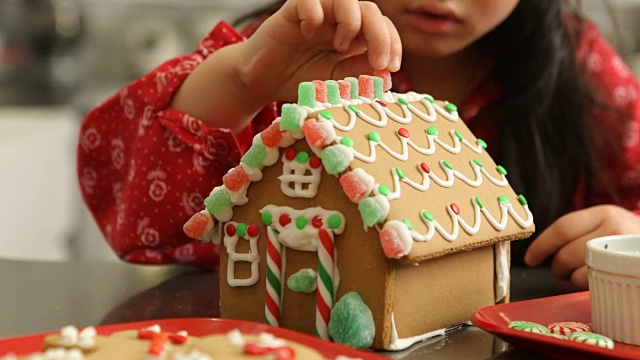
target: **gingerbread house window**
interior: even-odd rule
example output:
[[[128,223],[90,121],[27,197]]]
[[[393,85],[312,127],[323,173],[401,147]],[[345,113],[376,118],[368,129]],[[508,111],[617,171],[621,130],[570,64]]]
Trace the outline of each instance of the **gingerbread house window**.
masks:
[[[258,251],[258,237],[259,233],[258,228],[255,224],[248,225],[234,222],[228,222],[225,227],[224,240],[224,245],[228,254],[227,273],[228,284],[233,287],[240,286],[249,286],[253,285],[258,281],[259,275],[259,271],[258,266],[260,259]],[[236,277],[236,263],[249,263],[250,271],[249,277],[239,278]],[[244,240],[248,241],[248,247],[240,242],[240,240]],[[239,247],[247,250],[239,252]]]
[[[321,161],[319,157],[310,155],[305,151],[296,152],[294,148],[288,148],[285,152],[282,159],[283,163],[283,174],[279,178],[281,182],[281,190],[286,196],[293,197],[312,198],[316,196],[321,177]]]

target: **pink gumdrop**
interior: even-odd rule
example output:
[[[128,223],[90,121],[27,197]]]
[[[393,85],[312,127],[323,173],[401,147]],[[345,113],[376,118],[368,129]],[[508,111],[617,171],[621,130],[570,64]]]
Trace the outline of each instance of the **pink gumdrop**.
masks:
[[[242,188],[242,186],[246,184],[249,180],[249,179],[243,167],[239,165],[231,169],[224,175],[222,179],[224,184],[228,190],[233,191],[237,191]]]
[[[379,234],[381,244],[384,253],[387,258],[399,258],[405,252],[404,245],[400,238],[399,234],[392,228],[384,228]]]
[[[360,75],[358,78],[359,97],[360,96],[373,100],[374,98],[374,86],[373,77],[369,75]]]
[[[364,182],[359,179],[357,175],[352,172],[348,172],[340,177],[339,181],[342,186],[343,190],[352,202],[358,202],[368,195],[368,191],[367,187]]]
[[[392,85],[392,80],[390,72],[386,69],[382,69],[384,70],[375,70],[373,74],[373,76],[379,77],[383,79],[383,91],[387,91],[391,89]]]
[[[283,133],[280,129],[280,123],[272,123],[269,127],[262,131],[260,134],[261,139],[264,145],[270,148],[277,147],[280,143],[283,137]]]
[[[325,144],[327,138],[327,134],[323,128],[319,125],[315,119],[309,119],[305,121],[302,128],[306,139],[309,144],[314,147],[320,147]]]
[[[342,99],[346,100],[350,100],[351,84],[349,81],[345,80],[338,80],[337,82],[339,87],[340,97]]]
[[[183,230],[186,235],[191,238],[196,239],[202,236],[210,222],[212,222],[212,219],[208,217],[204,214],[198,212],[191,217],[183,226]]]
[[[319,102],[323,103],[327,102],[327,87],[324,81],[316,80],[315,80],[311,82],[315,85],[316,97],[316,101]]]

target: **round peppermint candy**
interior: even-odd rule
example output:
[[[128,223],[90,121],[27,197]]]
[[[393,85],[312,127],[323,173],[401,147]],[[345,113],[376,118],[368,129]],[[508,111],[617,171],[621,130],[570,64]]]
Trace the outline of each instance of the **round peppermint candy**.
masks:
[[[598,334],[590,332],[577,332],[571,334],[569,338],[570,340],[580,342],[587,344],[593,345],[609,349],[614,349],[614,344],[613,340],[605,336]]]
[[[528,332],[537,333],[541,333],[546,334],[550,333],[549,329],[545,326],[534,322],[524,321],[511,321],[507,327]]]
[[[580,332],[589,332],[591,331],[590,327],[586,324],[581,323],[577,322],[554,322],[556,323],[549,324],[548,328],[551,333],[563,335],[568,336],[573,333]]]

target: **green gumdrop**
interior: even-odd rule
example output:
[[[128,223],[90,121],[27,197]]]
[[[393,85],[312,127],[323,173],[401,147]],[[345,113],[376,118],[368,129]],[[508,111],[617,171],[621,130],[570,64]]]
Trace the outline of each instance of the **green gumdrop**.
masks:
[[[291,130],[297,132],[301,131],[301,124],[300,113],[297,104],[283,104],[281,111],[280,130]]]
[[[359,97],[359,86],[358,79],[354,77],[346,77],[345,80],[349,82],[351,86],[350,89],[350,99],[358,99]]]
[[[337,149],[332,146],[324,149],[321,153],[321,159],[324,167],[327,172],[332,175],[338,174],[343,171],[348,167],[349,163],[349,159],[341,152]]]
[[[326,80],[325,83],[327,87],[327,99],[329,103],[333,105],[337,105],[341,104],[341,101],[339,87],[337,81],[333,80]]]
[[[295,292],[299,292],[310,293],[316,290],[317,284],[317,275],[315,271],[311,269],[302,269],[289,277],[287,281],[287,285],[289,289]]]
[[[241,159],[241,162],[253,168],[257,168],[261,166],[263,161],[267,154],[266,146],[261,144],[255,144],[245,153]]]
[[[331,312],[328,328],[329,335],[335,342],[356,348],[364,349],[370,347],[373,342],[375,334],[375,326],[371,312],[357,292],[349,292],[342,297],[334,306]]]
[[[369,197],[364,199],[358,204],[358,208],[362,217],[364,223],[368,226],[372,226],[383,221],[386,215],[385,211],[379,205],[374,198]]]
[[[316,94],[315,85],[311,82],[303,82],[299,84],[298,93],[298,105],[314,108],[316,104]]]
[[[209,195],[204,201],[205,206],[209,213],[214,215],[227,208],[231,205],[231,199],[229,193],[226,189],[222,188],[217,191]]]
[[[384,85],[384,81],[382,78],[373,76],[374,94],[374,99],[381,99],[383,95],[384,91],[383,89]]]

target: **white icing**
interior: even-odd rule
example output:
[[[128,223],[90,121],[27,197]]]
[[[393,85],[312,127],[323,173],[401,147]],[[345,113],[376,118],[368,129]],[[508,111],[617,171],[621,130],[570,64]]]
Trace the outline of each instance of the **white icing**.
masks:
[[[496,303],[502,300],[507,295],[510,276],[508,257],[507,251],[509,242],[504,241],[494,244],[495,268],[496,279],[495,280],[495,285]]]
[[[199,351],[195,349],[194,349],[187,352],[179,352],[174,354],[172,358],[174,360],[213,360],[213,358],[206,354]]]
[[[246,343],[243,335],[239,329],[235,329],[230,331],[227,333],[227,338],[230,343],[235,346],[239,347],[243,347]]]
[[[145,330],[156,333],[160,333],[161,332],[161,328],[158,324],[154,324],[154,325],[145,328],[142,330]]]
[[[252,143],[252,147],[254,145],[263,146],[266,150],[266,155],[262,161],[261,166],[270,166],[277,162],[279,154],[279,151],[277,147],[272,148],[265,146],[259,133],[254,136]]]
[[[407,338],[399,338],[396,327],[394,318],[394,314],[392,312],[391,317],[391,335],[390,344],[387,350],[401,350],[405,349],[418,342],[429,338],[437,336],[444,335],[446,329],[441,329],[437,330],[427,333]]]
[[[276,338],[273,334],[265,332],[261,332],[258,336],[258,341],[259,345],[266,347],[275,348],[284,347],[287,343],[284,339]]]
[[[302,251],[310,251],[315,252],[318,248],[318,229],[312,225],[312,219],[317,216],[322,219],[323,227],[336,234],[343,233],[346,222],[344,215],[337,211],[326,210],[321,207],[316,207],[298,210],[285,206],[268,205],[259,211],[262,213],[267,212],[272,214],[273,221],[270,226],[277,230],[278,233],[277,238],[278,242],[290,248]],[[331,215],[338,215],[341,221],[339,228],[334,229],[328,229],[328,220]],[[296,228],[296,219],[301,216],[307,219],[307,225],[302,229]],[[288,225],[282,226],[279,221],[280,216],[284,214],[289,214],[291,221]]]
[[[319,184],[321,179],[322,165],[314,169],[309,165],[309,161],[300,164],[295,157],[293,160],[286,160],[286,153],[282,155],[283,169],[283,174],[277,178],[281,181],[281,191],[286,195],[290,197],[311,198],[316,196]]]
[[[408,228],[403,222],[396,220],[392,220],[386,222],[383,227],[383,229],[391,228],[391,229],[395,230],[403,244],[404,251],[393,258],[398,259],[406,255],[411,251],[413,243],[413,239],[411,233]]]
[[[258,267],[260,260],[257,243],[258,243],[259,234],[255,236],[250,236],[246,233],[244,239],[249,240],[250,249],[248,253],[238,253],[236,250],[238,242],[240,239],[236,231],[235,235],[229,236],[225,230],[224,235],[224,244],[229,258],[227,264],[227,279],[229,286],[233,287],[242,286],[250,286],[255,284],[259,278],[259,271]],[[235,277],[235,262],[249,262],[251,265],[251,274],[249,278],[243,279],[239,279]],[[234,222],[228,222],[226,226],[230,224],[237,228],[238,223]]]
[[[87,327],[80,331],[75,327],[71,325],[67,325],[61,329],[60,334],[59,344],[66,347],[78,346],[79,347],[85,349],[93,347],[95,344],[95,336],[98,334],[93,326]]]
[[[263,175],[261,170],[260,169],[251,167],[244,163],[240,163],[239,166],[241,166],[250,181],[254,182],[259,181],[262,179]]]
[[[326,119],[321,115],[318,115],[318,120],[317,124],[321,127],[326,134],[326,137],[324,145],[328,145],[332,143],[332,142],[336,140],[335,128],[330,120]]]
[[[72,349],[58,348],[47,349],[44,353],[36,354],[32,354],[28,356],[28,360],[84,360],[84,355],[81,349],[76,348]],[[3,356],[2,360],[8,360],[13,358],[12,357],[4,358]],[[15,356],[13,359],[18,359]]]

